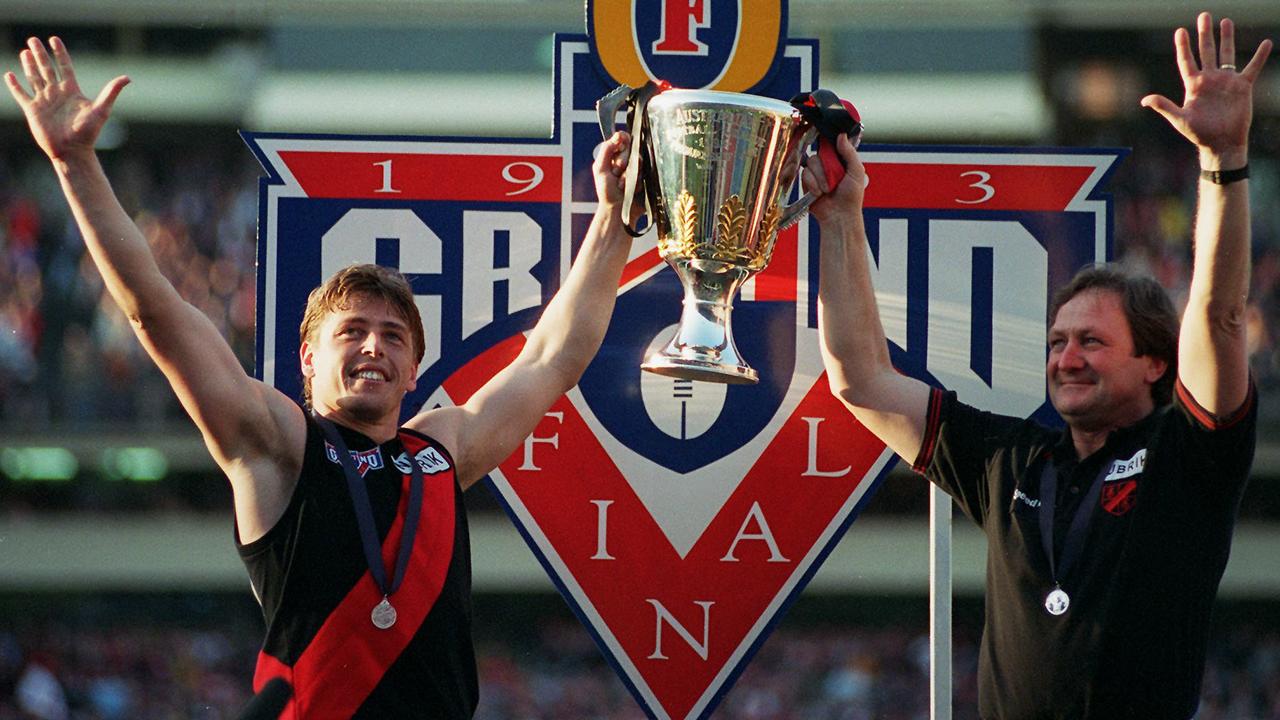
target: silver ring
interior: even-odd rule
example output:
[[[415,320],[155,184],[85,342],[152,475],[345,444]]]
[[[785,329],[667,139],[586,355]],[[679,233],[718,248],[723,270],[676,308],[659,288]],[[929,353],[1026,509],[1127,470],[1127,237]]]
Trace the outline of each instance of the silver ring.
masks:
[[[1237,71],[1237,67],[1233,64],[1220,64],[1220,69],[1233,71]]]

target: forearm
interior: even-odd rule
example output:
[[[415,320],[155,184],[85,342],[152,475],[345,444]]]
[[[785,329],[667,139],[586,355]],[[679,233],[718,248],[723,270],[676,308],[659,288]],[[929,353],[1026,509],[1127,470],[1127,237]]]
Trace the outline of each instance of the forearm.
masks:
[[[1199,181],[1197,211],[1195,220],[1192,276],[1180,332],[1179,351],[1179,375],[1187,388],[1200,404],[1214,413],[1227,413],[1237,408],[1247,393],[1248,366],[1245,315],[1249,287],[1250,259],[1249,189],[1247,180],[1219,186],[1203,179]],[[1236,165],[1223,165],[1227,169],[1243,166],[1242,162]]]
[[[631,242],[624,230],[617,210],[603,205],[595,215],[572,267],[563,284],[546,308],[530,336],[525,351],[529,356],[554,367],[566,380],[566,390],[573,385],[595,355],[607,330],[617,295],[619,279],[627,261]]]
[[[923,383],[900,373],[892,366],[872,284],[865,232],[860,211],[850,220],[823,223],[819,291],[819,326],[823,358],[832,391],[863,425],[903,458],[914,463],[922,443],[930,389]]]
[[[115,302],[131,320],[141,321],[148,308],[158,307],[166,296],[176,297],[176,293],[161,273],[142,233],[120,205],[95,154],[91,152],[53,160],[54,168],[89,252]]]
[[[1215,184],[1202,178],[1198,183],[1198,198],[1194,231],[1194,259],[1190,302],[1204,305],[1210,316],[1227,317],[1241,315],[1248,291],[1250,264],[1250,226],[1249,183],[1247,179],[1224,185]],[[1199,153],[1201,168],[1209,170],[1232,170],[1247,166],[1247,149],[1240,148],[1220,153],[1203,150]]]
[[[294,403],[249,379],[237,358],[210,320],[192,305],[184,301],[160,270],[142,233],[119,204],[96,157],[92,153],[54,160],[55,168],[88,249],[114,300],[128,317],[143,347],[168,379],[179,401],[200,429],[215,460],[227,471],[236,490],[237,516],[251,528],[263,525],[244,507],[251,497],[254,509],[264,505],[263,493],[280,490],[273,484],[281,479],[268,470],[292,458],[293,446],[286,447],[281,428],[287,428],[295,445],[302,418],[293,416]],[[260,512],[269,515],[277,510],[273,504]],[[268,485],[254,487],[262,479],[269,478]],[[257,465],[247,469],[245,463]]]
[[[819,327],[822,350],[832,389],[845,400],[861,405],[867,404],[876,378],[884,373],[893,373],[871,276],[865,231],[860,212],[851,216],[823,223],[819,289]]]

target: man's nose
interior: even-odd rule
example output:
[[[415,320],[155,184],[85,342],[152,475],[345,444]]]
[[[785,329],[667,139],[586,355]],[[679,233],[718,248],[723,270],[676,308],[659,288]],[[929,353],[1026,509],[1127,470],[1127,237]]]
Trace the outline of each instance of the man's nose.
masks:
[[[1059,359],[1059,365],[1068,368],[1078,368],[1084,365],[1082,353],[1080,351],[1080,346],[1073,340],[1068,340],[1065,345]]]
[[[363,353],[376,357],[382,355],[380,334],[373,332],[369,332],[366,336],[361,348]]]

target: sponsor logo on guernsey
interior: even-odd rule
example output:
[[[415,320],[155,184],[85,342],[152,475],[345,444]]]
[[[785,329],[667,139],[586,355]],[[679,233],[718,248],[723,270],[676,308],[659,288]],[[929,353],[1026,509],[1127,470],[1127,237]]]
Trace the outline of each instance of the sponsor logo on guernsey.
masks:
[[[1015,489],[1013,495],[1015,500],[1020,501],[1033,508],[1038,508],[1041,504],[1040,500],[1031,498],[1029,497],[1019,489]]]
[[[1114,460],[1103,482],[1113,482],[1131,477],[1140,474],[1144,469],[1147,450],[1144,448],[1135,453],[1132,457],[1126,460]]]
[[[426,474],[435,474],[450,469],[450,464],[435,447],[427,447],[417,453],[415,457],[421,470]],[[406,453],[403,452],[393,458],[393,463],[398,470],[403,473],[409,473],[411,469]]]
[[[380,447],[375,447],[365,451],[349,451],[356,465],[359,476],[364,477],[369,470],[378,470],[384,467],[383,459],[381,454]],[[329,461],[335,464],[341,465],[336,449],[326,440],[325,445],[325,454]]]

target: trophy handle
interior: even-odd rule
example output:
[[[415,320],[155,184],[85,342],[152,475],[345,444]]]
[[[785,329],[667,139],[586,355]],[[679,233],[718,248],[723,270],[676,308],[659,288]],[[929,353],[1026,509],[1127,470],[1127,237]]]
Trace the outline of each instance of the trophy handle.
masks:
[[[819,196],[811,192],[807,192],[795,202],[781,207],[778,224],[778,231],[785,230],[803,218],[808,209]],[[803,119],[794,132],[800,137],[793,152],[802,153],[808,147],[818,133],[818,129]],[[792,183],[799,181],[801,173],[797,171]],[[791,186],[789,185],[785,190],[785,194],[790,194]]]
[[[642,237],[653,227],[653,211],[646,189],[652,166],[644,151],[647,141],[647,104],[653,97],[672,87],[664,81],[655,82],[651,81],[639,88],[633,88],[623,83],[598,101],[596,107],[602,136],[606,139],[612,136],[618,110],[625,106],[628,113],[627,123],[631,138],[631,146],[626,170],[624,174],[623,229],[633,237]],[[652,219],[643,231],[631,226],[628,216],[638,193],[645,200],[645,213]]]
[[[828,186],[832,190],[843,178],[845,173],[843,165],[835,150],[835,141],[839,134],[846,134],[856,142],[864,127],[856,107],[847,100],[843,100],[830,91],[818,88],[811,93],[802,93],[792,98],[791,102],[808,128],[800,147],[807,147],[815,134],[819,134],[819,154],[822,160]],[[807,193],[795,203],[786,207],[780,217],[779,230],[785,229],[799,220],[807,209],[817,198],[811,193]]]
[[[785,230],[790,227],[803,218],[808,209],[817,198],[812,192],[808,192],[795,202],[785,207],[780,215],[778,229],[780,231]]]
[[[616,124],[616,115],[626,102],[633,88],[623,83],[596,102],[596,106],[599,124],[603,139],[607,140],[613,135]]]

